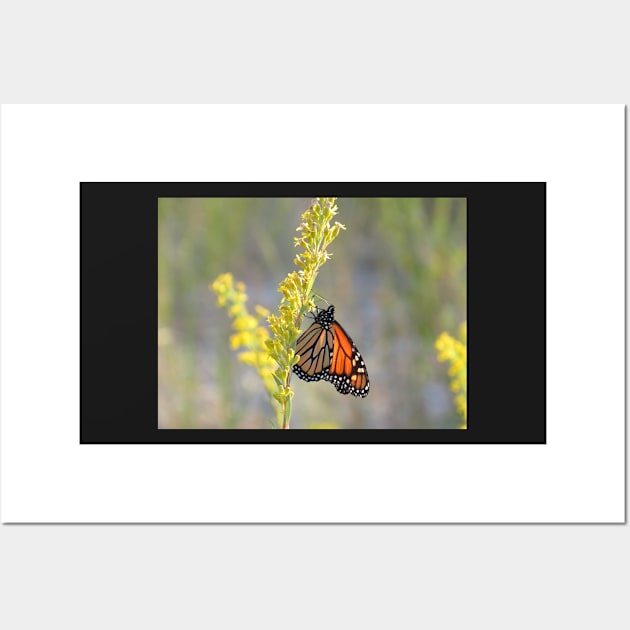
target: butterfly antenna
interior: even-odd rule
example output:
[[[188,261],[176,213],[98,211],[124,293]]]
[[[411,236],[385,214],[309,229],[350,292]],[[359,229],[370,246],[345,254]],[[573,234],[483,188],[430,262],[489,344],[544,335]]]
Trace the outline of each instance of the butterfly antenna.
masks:
[[[312,295],[315,296],[326,303],[326,304],[330,306],[330,303],[324,298],[320,295],[314,292],[312,292]]]

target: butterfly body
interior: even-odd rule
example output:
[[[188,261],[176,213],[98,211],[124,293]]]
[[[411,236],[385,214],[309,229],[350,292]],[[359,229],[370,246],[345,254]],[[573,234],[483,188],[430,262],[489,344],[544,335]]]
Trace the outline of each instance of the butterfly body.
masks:
[[[296,354],[301,355],[298,363],[293,366],[293,372],[301,379],[307,381],[316,381],[323,380],[331,382],[340,393],[353,395],[357,397],[367,397],[370,385],[366,367],[362,357],[355,344],[343,328],[335,319],[335,307],[331,305],[326,309],[317,309],[313,322],[309,327],[298,339],[296,345]]]

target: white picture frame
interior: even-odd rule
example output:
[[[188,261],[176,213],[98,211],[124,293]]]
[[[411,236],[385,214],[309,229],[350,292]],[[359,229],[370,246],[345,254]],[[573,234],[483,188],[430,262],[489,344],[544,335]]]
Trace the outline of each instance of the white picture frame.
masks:
[[[151,106],[7,105],[0,110],[2,243],[2,523],[98,522],[227,523],[619,523],[625,520],[624,469],[625,304],[624,299],[624,105],[333,105]],[[543,445],[80,445],[79,440],[79,183],[86,181],[547,181],[547,443]],[[116,374],[103,385],[103,396],[116,396]],[[527,393],[527,383],[514,383],[514,404]],[[502,311],[497,290],[496,317],[510,317]]]

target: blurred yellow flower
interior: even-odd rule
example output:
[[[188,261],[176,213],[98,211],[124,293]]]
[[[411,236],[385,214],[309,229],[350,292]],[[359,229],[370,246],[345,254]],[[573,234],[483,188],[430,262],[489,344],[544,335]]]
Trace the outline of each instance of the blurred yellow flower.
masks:
[[[463,322],[460,327],[460,337],[459,341],[444,331],[438,338],[435,343],[435,347],[437,351],[437,357],[440,362],[450,361],[448,374],[451,379],[451,389],[455,394],[454,401],[457,411],[463,418],[463,423],[459,426],[464,430],[467,426],[467,348],[466,344],[467,336],[467,323]]]
[[[307,423],[307,429],[338,429],[342,428],[336,423],[331,421],[323,421],[319,422],[311,422]]]
[[[230,345],[233,350],[244,348],[245,350],[237,355],[239,361],[256,369],[270,395],[271,403],[278,419],[278,408],[271,397],[276,388],[273,376],[273,372],[277,366],[274,360],[270,357],[267,342],[270,338],[269,331],[260,323],[266,316],[267,310],[260,306],[254,307],[258,317],[251,315],[244,304],[247,300],[245,283],[239,281],[235,283],[232,274],[227,273],[219,275],[209,287],[217,294],[217,305],[224,307],[229,305],[228,313],[234,320],[231,327],[236,331],[230,338]]]

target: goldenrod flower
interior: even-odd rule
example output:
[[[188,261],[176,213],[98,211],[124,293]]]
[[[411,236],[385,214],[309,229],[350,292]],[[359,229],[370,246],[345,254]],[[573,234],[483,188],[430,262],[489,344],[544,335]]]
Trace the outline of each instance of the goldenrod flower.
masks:
[[[228,306],[228,314],[234,318],[232,328],[237,332],[230,337],[230,345],[232,349],[246,348],[238,356],[239,361],[256,369],[264,384],[270,396],[270,401],[275,412],[277,423],[281,417],[281,411],[273,396],[276,387],[272,375],[277,366],[275,362],[269,355],[266,343],[269,339],[269,332],[261,323],[268,311],[262,307],[257,306],[255,310],[259,317],[252,316],[247,310],[245,303],[247,299],[245,283],[239,282],[235,283],[231,274],[227,273],[219,276],[209,287],[217,293],[217,302],[219,306]]]
[[[337,423],[330,421],[322,421],[320,422],[312,422],[308,423],[306,428],[311,429],[342,429]]]
[[[436,341],[435,346],[437,353],[437,357],[440,362],[449,361],[450,363],[448,374],[451,378],[451,390],[455,393],[454,402],[457,410],[463,418],[463,422],[460,428],[464,429],[467,425],[467,349],[466,344],[467,326],[465,321],[460,325],[460,340],[456,339],[445,332],[440,335]]]
[[[270,315],[268,320],[273,336],[273,341],[266,343],[271,356],[278,365],[273,377],[277,385],[276,398],[284,408],[283,428],[288,428],[290,417],[293,392],[290,388],[291,367],[298,361],[295,352],[295,343],[299,335],[301,321],[306,311],[313,307],[311,294],[319,269],[330,256],[326,251],[327,246],[334,240],[344,226],[337,222],[331,225],[331,221],[337,213],[336,198],[316,198],[302,217],[302,222],[295,231],[301,232],[301,236],[294,239],[295,246],[304,249],[293,259],[299,270],[289,273],[279,285],[278,291],[283,295],[276,315]]]
[[[336,198],[316,198],[302,217],[302,223],[297,229],[302,235],[294,239],[295,246],[304,249],[294,259],[299,270],[290,272],[279,285],[278,291],[283,295],[276,315],[261,306],[255,306],[255,315],[250,314],[245,306],[247,299],[245,283],[235,282],[231,274],[227,273],[219,275],[209,287],[216,293],[219,306],[228,307],[228,314],[235,319],[232,326],[236,333],[229,338],[232,349],[245,348],[237,355],[240,361],[256,368],[264,383],[275,411],[278,426],[289,428],[293,392],[290,387],[291,368],[297,360],[295,353],[295,343],[299,335],[301,322],[306,311],[313,307],[311,294],[320,266],[332,256],[325,250],[345,226],[337,222],[331,225],[331,221],[337,213]],[[273,338],[261,323],[264,318],[268,321]]]

